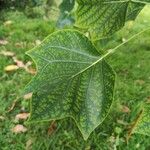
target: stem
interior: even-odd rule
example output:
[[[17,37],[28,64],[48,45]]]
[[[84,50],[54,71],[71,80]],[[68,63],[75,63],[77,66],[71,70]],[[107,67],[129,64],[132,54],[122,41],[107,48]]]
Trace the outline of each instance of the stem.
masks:
[[[134,35],[130,38],[128,39],[124,42],[120,44],[114,48],[109,50],[108,53],[107,53],[104,55],[102,55],[106,57],[110,54],[116,52],[117,49],[129,42],[134,39],[138,36],[147,31],[150,30],[150,27],[146,29],[141,31],[141,32],[138,33]]]
[[[101,57],[89,66],[79,72],[71,77],[72,78],[73,78],[87,70],[98,63],[99,62],[111,54],[115,52],[117,52],[115,51],[119,49],[117,48],[119,48],[133,39],[145,32],[149,30],[150,30],[150,27],[134,35],[130,38],[124,42],[114,48],[109,50],[106,54],[102,55],[102,57]]]

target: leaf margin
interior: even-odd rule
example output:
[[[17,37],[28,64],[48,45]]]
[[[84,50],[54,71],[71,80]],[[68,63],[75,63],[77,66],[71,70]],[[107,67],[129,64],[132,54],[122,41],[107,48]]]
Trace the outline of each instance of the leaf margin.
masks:
[[[67,118],[71,118],[73,119],[81,134],[84,140],[87,141],[87,140],[95,129],[102,124],[109,114],[111,110],[112,106],[114,102],[114,97],[115,85],[116,77],[116,73],[109,63],[106,61],[112,71],[114,75],[114,85],[112,95],[112,100],[108,110],[105,116],[94,129],[94,130],[91,131],[88,136],[86,136],[83,134],[81,129],[76,120],[73,116],[69,115],[64,117],[60,117],[56,118],[55,120],[59,120]],[[97,51],[100,55],[99,59],[92,64],[88,67],[82,70],[83,71],[78,73],[81,74],[83,73],[81,72],[83,72],[90,68],[96,64],[102,61],[103,60],[105,60],[105,55],[103,55],[102,51],[97,50],[97,49],[93,43],[88,37],[78,30],[74,29],[64,29],[62,30],[58,30],[52,33],[45,38],[41,43],[45,42],[48,38],[62,31],[67,31],[76,32],[82,35],[83,36],[84,36],[90,41],[92,45]],[[32,59],[36,67],[37,71],[36,76],[35,74],[25,87],[24,92],[25,94],[29,92],[26,91],[26,86],[27,88],[35,77],[36,79],[36,77],[39,72],[38,65],[36,61],[32,56],[30,53],[31,52],[35,50],[40,46],[38,45],[34,47],[30,50],[25,53],[27,55]],[[30,115],[27,121],[26,120],[26,124],[31,124],[47,122],[52,121],[55,119],[48,119],[43,120],[43,119],[39,121],[32,121],[31,118],[33,113],[32,104],[33,97],[30,101],[29,105],[30,109]],[[75,74],[75,76],[77,75],[79,74]],[[33,91],[33,95],[34,97],[34,93]]]

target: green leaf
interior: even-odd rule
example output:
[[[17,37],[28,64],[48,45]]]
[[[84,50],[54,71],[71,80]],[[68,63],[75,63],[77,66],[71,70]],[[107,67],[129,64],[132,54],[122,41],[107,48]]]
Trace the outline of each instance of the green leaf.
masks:
[[[64,11],[70,12],[73,8],[75,4],[75,0],[63,0],[59,7],[61,12],[66,12]]]
[[[144,8],[145,4],[138,3],[132,2],[130,2],[128,6],[126,18],[126,21],[131,20],[135,20],[138,15],[143,8]]]
[[[146,3],[150,2],[150,0],[145,1],[131,0],[121,1],[123,0],[89,0],[77,0],[78,6],[78,8],[76,12],[76,26],[83,29],[87,29],[89,32],[91,36],[92,40],[98,40],[98,39],[106,37],[114,33],[120,29],[124,26],[126,21],[133,19],[135,19],[138,14],[142,9]]]
[[[147,104],[144,108],[144,109],[136,126],[134,130],[135,134],[136,133],[142,134],[150,136],[150,104]]]
[[[115,76],[114,72],[110,66],[106,62],[103,57],[96,49],[92,44],[87,37],[77,31],[73,30],[63,30],[54,33],[49,36],[44,40],[40,46],[36,47],[32,50],[27,53],[35,62],[38,70],[37,74],[27,86],[25,89],[26,92],[33,92],[33,98],[31,104],[31,116],[30,121],[32,122],[46,121],[65,118],[66,117],[71,117],[74,119],[84,138],[87,139],[92,131],[104,120],[108,113],[113,99],[113,95]]]

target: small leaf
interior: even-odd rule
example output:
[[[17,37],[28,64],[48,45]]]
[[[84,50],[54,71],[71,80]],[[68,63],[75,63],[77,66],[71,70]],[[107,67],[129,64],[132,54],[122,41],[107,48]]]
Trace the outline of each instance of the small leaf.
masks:
[[[36,73],[36,70],[35,69],[30,67],[32,63],[30,61],[25,64],[24,63],[23,61],[19,60],[15,57],[13,57],[13,61],[14,61],[17,67],[15,67],[17,68],[18,66],[18,68],[22,68],[26,70],[25,71],[33,75],[37,74]],[[6,69],[10,70],[13,69],[11,70],[16,69],[12,67],[14,66],[12,66]]]
[[[136,133],[142,134],[150,136],[150,104],[146,104],[148,105],[145,105],[144,109],[140,118],[134,130],[135,134]]]
[[[25,43],[21,42],[19,43],[15,43],[15,46],[18,48],[23,48],[23,44]]]
[[[0,45],[7,45],[8,43],[8,41],[6,40],[0,40]]]
[[[144,8],[145,4],[150,2],[149,0],[140,1],[138,0],[128,0],[124,1],[118,0],[89,0],[91,1],[83,0],[77,0],[78,4],[78,8],[76,12],[76,26],[83,29],[87,29],[90,33],[92,40],[97,40],[101,38],[107,37],[112,34],[119,30],[124,26],[126,21],[131,20],[136,18],[136,17],[143,8]]]
[[[135,83],[141,85],[145,84],[145,82],[146,81],[142,80],[138,79],[140,80],[136,80]]]
[[[32,104],[31,109],[31,116],[30,121],[37,122],[41,121],[50,120],[61,119],[67,117],[72,117],[75,121],[80,130],[83,135],[84,139],[87,139],[92,131],[104,120],[108,113],[113,99],[114,80],[115,76],[114,72],[110,66],[106,62],[89,40],[87,37],[78,32],[74,30],[62,30],[64,31],[59,31],[52,34],[42,42],[42,44],[27,53],[28,55],[32,57],[38,69],[37,74],[28,85],[25,89],[26,93],[33,92]]]
[[[35,43],[37,46],[41,44],[41,41],[37,39],[35,42]]]
[[[36,70],[37,69],[31,68],[26,68],[26,71],[31,74],[34,75],[37,73]]]
[[[29,93],[24,95],[24,99],[27,100],[32,98],[32,93]]]
[[[9,65],[4,68],[4,69],[6,72],[10,72],[15,71],[19,68],[17,65]]]
[[[13,60],[19,68],[24,68],[25,66],[25,64],[20,60],[19,60],[15,57],[13,57]]]
[[[29,117],[30,113],[19,113],[21,114],[17,114],[15,118],[15,120],[25,120]]]
[[[56,129],[56,122],[54,120],[50,125],[48,129],[48,135],[50,136]]]
[[[32,145],[33,143],[32,139],[29,139],[26,143],[26,145],[25,150],[32,150]]]
[[[8,51],[4,51],[0,52],[1,55],[6,56],[12,57],[16,54],[14,52]]]
[[[123,121],[125,120],[119,120],[118,118],[117,123],[122,125],[126,126],[130,123]]]
[[[2,121],[6,119],[4,118],[6,117],[0,116],[0,121]]]
[[[150,104],[147,105],[144,105],[144,107],[137,116],[137,117],[133,123],[128,133],[127,138],[127,143],[133,133],[136,133],[150,136]]]
[[[13,102],[11,106],[8,110],[7,112],[11,112],[14,108],[16,105],[18,98],[16,98]]]
[[[124,105],[122,105],[121,108],[121,112],[126,113],[130,113],[132,111],[129,109],[130,108]]]
[[[27,128],[22,125],[19,124],[17,125],[13,128],[12,127],[12,132],[15,133],[23,133],[27,131]]]
[[[13,22],[10,20],[4,22],[4,26],[10,26]]]

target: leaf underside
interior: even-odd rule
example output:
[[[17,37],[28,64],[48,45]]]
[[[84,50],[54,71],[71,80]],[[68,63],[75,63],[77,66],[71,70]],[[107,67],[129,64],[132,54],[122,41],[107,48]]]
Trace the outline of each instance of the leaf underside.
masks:
[[[59,31],[52,34],[42,42],[42,44],[27,53],[35,62],[38,70],[36,75],[26,87],[25,90],[26,93],[33,92],[33,96],[31,104],[31,116],[30,121],[33,122],[46,121],[64,118],[67,117],[71,117],[74,119],[84,138],[87,139],[92,131],[104,120],[108,113],[113,99],[113,95],[115,76],[114,72],[104,59],[101,60],[102,55],[99,53],[89,40],[89,39],[80,33],[74,30],[62,30],[64,31]]]
[[[135,133],[137,133],[150,136],[150,104],[147,104],[144,108],[141,118],[137,124],[137,125],[134,130]]]
[[[150,0],[146,0],[142,1],[138,0],[128,0],[124,1],[120,0],[77,0],[78,6],[78,8],[76,12],[76,26],[83,29],[87,29],[89,32],[91,36],[92,40],[97,40],[101,38],[107,37],[107,36],[111,35],[123,27],[126,21],[130,20],[134,20],[142,9],[144,8],[145,4],[149,3],[150,1]]]

